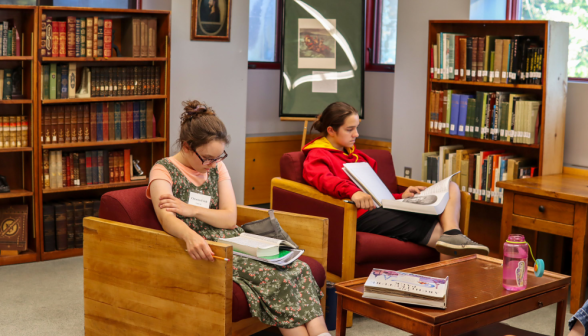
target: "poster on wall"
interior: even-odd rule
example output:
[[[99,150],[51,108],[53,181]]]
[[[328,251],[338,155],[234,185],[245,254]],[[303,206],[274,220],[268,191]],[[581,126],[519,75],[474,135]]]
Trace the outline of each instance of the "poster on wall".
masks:
[[[221,41],[230,42],[230,37],[231,2],[232,0],[192,0],[191,27],[191,40],[204,40]]]
[[[280,103],[280,117],[289,117],[312,118],[321,113],[329,104],[339,101],[345,102],[355,107],[362,119],[364,115],[364,10],[365,0],[284,0],[284,10],[282,24],[282,49]]]

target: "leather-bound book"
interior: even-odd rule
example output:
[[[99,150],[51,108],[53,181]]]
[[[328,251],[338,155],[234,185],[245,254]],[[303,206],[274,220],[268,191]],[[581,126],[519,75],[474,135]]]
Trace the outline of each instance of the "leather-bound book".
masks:
[[[466,73],[467,51],[467,38],[465,37],[459,37],[459,61],[460,73],[459,80],[462,81],[466,81]]]
[[[81,105],[77,105],[76,108],[77,120],[77,124],[76,129],[77,127],[77,133],[78,141],[81,142],[85,141],[84,136],[84,113],[83,106]]]
[[[126,82],[127,90],[126,95],[129,96],[134,94],[133,69],[133,67],[126,67]]]
[[[64,122],[65,116],[65,109],[63,105],[59,105],[57,108],[57,121],[58,125],[57,134],[57,143],[65,143],[65,120]]]
[[[127,109],[127,105],[124,101],[119,104],[120,108],[120,127],[121,139],[124,140],[128,139],[127,131],[128,127],[127,122],[127,112],[126,107]]]
[[[103,51],[104,57],[111,57],[112,55],[112,20],[110,19],[105,19],[104,22],[104,34],[103,38],[104,42],[103,44],[104,52]]]
[[[123,72],[124,67],[120,67],[116,68],[116,70],[117,75],[116,76],[117,82],[116,80],[117,91],[116,89],[117,94],[115,95],[119,96],[123,96],[123,89],[124,85],[123,84]]]
[[[103,127],[103,141],[109,141],[109,107],[107,103],[102,103],[102,108],[103,124],[102,129]]]
[[[103,141],[103,118],[102,103],[94,103],[93,106],[95,106],[96,110],[96,141]]]
[[[80,178],[79,159],[79,153],[75,152],[77,153],[71,153],[71,158],[73,165],[73,185],[78,186],[80,186]]]
[[[53,204],[49,204],[43,203],[43,225],[44,247],[44,252],[51,252],[56,250],[55,214],[54,206]]]
[[[74,236],[75,248],[83,248],[83,222],[84,212],[83,203],[80,201],[75,201],[71,203],[73,203],[74,213]]]
[[[140,41],[141,45],[140,50],[140,56],[143,57],[147,57],[148,53],[148,24],[147,19],[141,19],[140,22],[141,31],[140,36]]]
[[[124,155],[124,151],[120,150],[122,151],[117,151],[118,164],[119,178],[119,182],[125,182],[126,174],[125,174]]]
[[[151,19],[147,19],[148,33],[148,44],[147,57],[156,57],[157,37],[157,19],[155,18],[149,18]]]
[[[64,67],[67,67],[67,80],[68,89],[67,98],[71,99],[76,98],[77,74],[76,70],[77,66],[75,62],[72,62],[68,64]]]
[[[124,182],[130,182],[131,180],[131,172],[130,153],[130,149],[124,149],[124,164],[123,162],[124,168],[123,170],[124,174]]]
[[[89,217],[93,216],[94,209],[93,208],[93,201],[91,200],[86,200],[81,202],[83,202],[83,217]]]
[[[52,56],[55,57],[60,57],[60,25],[58,21],[54,21],[52,22],[53,32],[53,49]]]
[[[100,18],[99,16],[98,21],[97,43],[97,57],[103,57],[104,55],[104,20],[101,16]]]
[[[106,91],[106,96],[110,97],[114,96],[114,82],[113,71],[113,67],[108,67],[107,69],[107,73],[106,84],[107,82],[105,89],[107,92]]]
[[[92,162],[91,160],[92,166],[92,173],[93,183],[95,184],[99,184],[103,182],[103,179],[98,177],[98,153],[97,151],[93,151],[91,152],[92,158]]]
[[[94,26],[93,17],[87,17],[86,19],[85,17],[86,23],[86,52],[85,56],[88,57],[92,57],[93,55],[93,32]]]
[[[99,17],[95,16],[93,18],[93,36],[92,41],[93,39],[92,48],[92,56],[94,57],[98,57],[98,18]]]
[[[49,162],[50,182],[50,188],[53,189],[59,188],[58,184],[57,183],[57,170],[56,172],[57,166],[57,156],[58,152],[56,151],[50,151],[49,154]]]
[[[100,151],[95,151],[97,156],[97,174],[98,184],[103,184],[104,182],[104,162],[103,151],[99,150]]]
[[[136,139],[140,139],[140,111],[140,104],[138,101],[134,101],[136,102],[133,102],[133,138]]]
[[[108,140],[112,141],[115,140],[115,108],[114,103],[107,103],[108,105],[108,112],[109,110],[108,119],[109,133]]]
[[[130,18],[128,19],[122,19],[122,51],[123,56],[130,57],[140,57],[141,48],[140,39],[140,18]]]
[[[64,180],[63,178],[64,186],[65,187],[69,187],[73,185],[71,183],[72,179],[71,160],[70,156],[66,154],[65,153],[62,159],[65,164],[64,175]]]
[[[67,240],[67,248],[74,248],[75,246],[74,230],[75,230],[74,208],[72,202],[64,202],[65,206],[66,216]]]
[[[160,70],[159,66],[155,66],[155,89],[154,94],[158,95],[161,94],[160,87]]]
[[[63,171],[63,159],[62,150],[58,150],[56,156],[56,162],[57,166],[55,172],[56,170],[57,182],[57,188],[59,188],[63,187],[63,178],[64,180]]]
[[[100,90],[99,96],[102,97],[106,96],[108,94],[106,94],[108,89],[107,86],[107,69],[105,68],[101,68],[99,78],[96,80],[99,82],[99,86]]]
[[[50,174],[49,151],[45,148],[42,153],[43,163],[43,188],[46,189],[50,188]]]
[[[135,66],[134,68],[133,66],[134,84],[134,95],[141,95],[142,86],[140,78],[140,68],[139,66]]]
[[[51,113],[52,106],[43,106],[42,113],[42,117],[44,122],[44,126],[42,130],[44,134],[43,139],[44,137],[44,143],[47,144],[51,144],[52,142],[51,131],[52,127],[51,122],[52,124],[51,118],[52,114]]]
[[[67,57],[76,57],[76,17],[71,16],[67,16],[67,33],[66,37],[67,49],[66,53]]]
[[[58,107],[54,106],[50,108],[51,120],[51,143],[55,144],[58,143],[58,113],[57,108]]]
[[[92,67],[91,70],[91,97],[95,97],[99,96],[99,86],[100,68],[96,67]]]
[[[86,153],[82,152],[80,153],[79,154],[79,172],[80,184],[81,186],[85,186],[87,184],[86,181],[86,159],[85,154]]]
[[[84,142],[89,142],[90,140],[90,111],[89,106],[88,104],[84,104],[79,107],[83,112],[83,130]]]
[[[114,104],[114,140],[121,140],[121,103],[117,102],[115,103]]]
[[[86,48],[85,43],[86,32],[85,25],[85,18],[76,18],[76,33],[75,37],[76,41],[76,57],[85,57]]]
[[[42,84],[42,100],[46,100],[50,98],[49,93],[50,95],[50,83],[49,85],[50,77],[50,65],[43,65],[42,67],[43,71]]]
[[[46,52],[44,56],[42,53],[42,56],[52,57],[53,35],[52,17],[48,16],[46,17],[45,32],[45,46]]]
[[[147,126],[146,121],[146,101],[140,101],[140,138],[145,140],[146,136],[146,130]]]
[[[151,100],[152,101],[147,101],[146,106],[146,139],[150,139],[154,137],[153,130],[153,116],[154,118],[153,111],[153,101]]]
[[[149,66],[143,66],[142,69],[141,73],[142,83],[142,90],[141,94],[144,95],[149,95],[150,93],[150,79],[151,67]]]
[[[9,148],[10,146],[10,117],[8,116],[3,116],[2,119],[3,131],[2,129],[3,137],[3,148]]]
[[[152,95],[156,94],[155,87],[155,80],[156,66],[151,66],[150,69],[150,86],[151,86],[150,90],[150,94]]]
[[[477,67],[478,71],[477,76],[477,81],[481,82],[483,81],[484,61],[485,41],[485,37],[478,37],[478,44],[477,63]]]
[[[61,170],[60,168],[61,174],[61,186],[63,187],[67,187],[69,182],[69,179],[67,175],[67,157],[62,154],[62,151],[58,151],[60,152],[61,164]]]
[[[93,102],[90,106],[90,141],[95,142],[97,141],[97,104]]]
[[[92,166],[92,151],[87,151],[85,152],[86,176],[86,184],[89,185],[95,184],[94,183],[93,171]]]
[[[127,94],[127,84],[128,80],[127,75],[127,67],[121,67],[120,70],[121,71],[120,75],[119,88],[119,92],[121,96],[126,96]]]
[[[127,139],[133,139],[134,137],[133,128],[133,124],[134,106],[133,102],[125,102],[126,106],[127,124]]]
[[[108,153],[108,171],[109,181],[112,182],[117,182],[115,176],[115,167],[116,167],[114,158],[115,152],[112,151]]]
[[[66,26],[67,22],[65,21],[61,21],[63,22],[59,22],[59,57],[67,57],[67,30]],[[74,51],[74,55],[75,57],[75,53]]]
[[[22,116],[16,116],[16,147],[22,147],[22,140],[21,142],[22,136]]]
[[[10,123],[9,121],[10,127],[10,133],[9,131],[10,139],[9,146],[10,148],[14,148],[17,147],[16,138],[17,140],[16,125],[16,116],[11,116],[9,117]]]
[[[99,218],[99,212],[100,204],[100,200],[93,200],[93,212],[92,216]]]
[[[47,110],[46,106],[43,106],[42,108],[41,123],[41,129],[40,140],[41,144],[45,144],[45,136],[46,130],[45,115]],[[2,125],[0,121],[0,136],[2,136],[1,131],[2,133]],[[0,148],[4,147],[3,146],[3,143],[0,137]]]
[[[41,17],[41,34],[40,38],[41,50],[41,54],[39,54],[43,57],[46,56],[46,14],[42,14]]]
[[[22,116],[22,123],[21,121],[22,126],[21,137],[21,141],[22,147],[28,147],[29,142],[28,138],[29,134],[29,124],[28,117],[26,116]]]
[[[64,142],[67,143],[71,143],[71,113],[72,115],[71,110],[76,107],[71,105],[66,105],[64,108]],[[73,112],[75,115],[75,110]]]
[[[71,142],[74,143],[78,142],[78,125],[77,108],[76,104],[71,106],[70,117],[70,124]],[[67,124],[67,119],[66,122]]]
[[[56,242],[56,246],[57,250],[67,250],[67,228],[66,213],[65,204],[61,203],[54,203],[55,215],[55,220]]]
[[[27,238],[28,216],[28,205],[10,205],[8,206],[3,206],[0,210],[0,250],[6,250],[27,251]]]
[[[113,159],[113,168],[114,182],[120,182],[120,175],[118,163],[118,151],[112,153]]]

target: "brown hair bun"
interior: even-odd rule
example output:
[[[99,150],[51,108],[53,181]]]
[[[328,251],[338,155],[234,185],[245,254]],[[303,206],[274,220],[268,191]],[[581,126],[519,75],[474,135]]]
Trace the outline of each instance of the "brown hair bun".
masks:
[[[231,141],[224,124],[216,115],[215,111],[209,106],[197,100],[183,101],[184,111],[181,116],[181,122],[179,138],[176,143],[181,146],[185,143],[193,150],[212,141],[221,141],[227,144]]]
[[[205,115],[209,115],[216,116],[215,112],[212,108],[201,102],[197,100],[192,100],[188,101],[181,102],[184,107],[184,111],[181,116],[181,125],[195,118],[198,118]]]

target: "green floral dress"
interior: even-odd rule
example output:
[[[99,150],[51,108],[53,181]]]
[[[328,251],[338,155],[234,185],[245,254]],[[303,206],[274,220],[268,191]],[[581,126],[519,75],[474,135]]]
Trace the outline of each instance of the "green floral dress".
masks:
[[[320,299],[323,295],[314,278],[308,265],[302,261],[296,261],[285,267],[277,266],[234,255],[233,260],[233,279],[245,292],[252,316],[259,318],[265,324],[282,328],[294,328],[305,324],[315,318],[323,315]],[[188,203],[190,192],[211,196],[210,209],[218,209],[219,205],[218,176],[218,171],[215,167],[209,171],[208,180],[202,185],[198,187],[191,183],[173,163],[167,159],[163,159],[157,162],[167,169],[173,181],[172,189],[174,197]],[[195,218],[185,217],[177,215],[179,219],[183,220],[190,228],[208,240],[215,241],[219,238],[234,237],[245,231],[241,228],[233,229],[220,229],[207,224]]]

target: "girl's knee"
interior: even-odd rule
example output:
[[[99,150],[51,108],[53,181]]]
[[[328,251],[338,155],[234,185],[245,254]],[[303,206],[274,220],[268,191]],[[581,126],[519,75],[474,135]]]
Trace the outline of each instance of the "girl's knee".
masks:
[[[450,184],[449,188],[450,196],[453,198],[459,199],[460,197],[460,192],[459,187],[455,182],[451,181]]]

